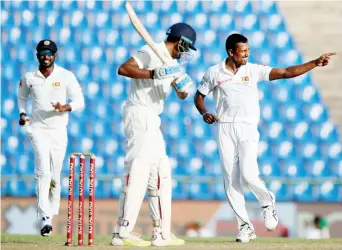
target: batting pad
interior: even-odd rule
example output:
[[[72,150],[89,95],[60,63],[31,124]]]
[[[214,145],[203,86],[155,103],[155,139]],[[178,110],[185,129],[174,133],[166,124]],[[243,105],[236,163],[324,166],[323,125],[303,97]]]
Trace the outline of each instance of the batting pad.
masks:
[[[152,187],[150,186],[148,191],[149,197],[149,204],[150,212],[154,221],[153,222],[154,227],[161,227],[163,239],[169,239],[171,230],[171,203],[172,197],[171,174],[171,167],[169,162],[169,158],[166,156],[159,161],[157,176],[156,175],[157,180],[156,187]]]
[[[150,171],[150,164],[148,160],[137,157],[127,169],[123,182],[123,189],[121,194],[119,203],[120,205],[118,224],[119,224],[119,233],[120,237],[124,238],[128,237],[130,233],[133,229],[136,223],[137,217],[139,213],[142,202],[147,188]]]

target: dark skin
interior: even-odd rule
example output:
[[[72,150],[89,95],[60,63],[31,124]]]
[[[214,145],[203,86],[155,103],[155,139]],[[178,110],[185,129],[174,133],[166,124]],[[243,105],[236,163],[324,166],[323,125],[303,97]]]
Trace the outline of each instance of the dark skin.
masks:
[[[281,79],[286,79],[296,77],[301,75],[317,67],[323,67],[329,64],[330,57],[337,54],[334,52],[326,53],[316,59],[300,65],[292,66],[285,68],[273,68],[270,73],[269,78],[270,81]],[[248,43],[238,43],[235,50],[228,50],[228,57],[226,60],[226,69],[236,74],[239,69],[242,65],[246,65],[250,50]],[[197,91],[194,98],[194,102],[197,109],[202,116],[204,121],[209,124],[213,124],[215,122],[219,122],[219,118],[213,114],[209,113],[206,108],[204,103],[205,95]]]
[[[118,74],[121,75],[132,78],[143,79],[151,79],[152,71],[150,70],[144,69],[140,69],[134,58],[130,58],[119,67]],[[165,44],[172,58],[177,59],[179,59],[181,54],[178,50],[178,45],[179,41],[175,42],[176,43],[166,41]],[[174,81],[172,81],[171,84],[176,92],[178,97],[181,99],[185,99],[186,98],[188,94],[187,93],[178,91],[177,89]]]
[[[39,62],[39,70],[46,79],[53,71],[54,67],[54,63],[57,55],[56,53],[50,56],[48,54],[40,55],[36,53],[37,58]],[[51,103],[51,104],[55,109],[56,112],[62,112],[71,111],[72,109],[70,105],[68,104],[62,105],[58,102],[56,103]],[[31,119],[30,118],[23,114],[20,115],[19,123],[22,127],[27,122]]]

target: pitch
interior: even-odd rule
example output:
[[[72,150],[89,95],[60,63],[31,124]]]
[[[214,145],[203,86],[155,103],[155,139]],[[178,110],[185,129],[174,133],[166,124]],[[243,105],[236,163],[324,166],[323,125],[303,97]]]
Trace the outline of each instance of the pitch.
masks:
[[[279,250],[286,249],[286,250],[293,249],[310,250],[317,249],[342,249],[342,239],[337,238],[325,240],[312,240],[288,238],[259,238],[255,241],[250,243],[236,243],[234,238],[228,238],[223,237],[219,238],[185,238],[187,243],[185,246],[177,247],[167,247],[168,250],[177,249],[189,249],[187,250],[210,249],[275,249]],[[1,249],[6,250],[40,250],[38,249],[50,250],[61,249],[65,250],[69,248],[63,245],[66,237],[59,235],[46,238],[37,235],[9,235],[3,234],[1,237]],[[105,237],[99,236],[95,238],[95,247],[70,247],[73,249],[92,249],[96,250],[99,249],[103,250],[124,249],[142,249],[135,247],[115,247],[108,245],[111,239],[110,236]],[[149,250],[150,247],[144,248]],[[73,241],[76,242],[76,237]]]

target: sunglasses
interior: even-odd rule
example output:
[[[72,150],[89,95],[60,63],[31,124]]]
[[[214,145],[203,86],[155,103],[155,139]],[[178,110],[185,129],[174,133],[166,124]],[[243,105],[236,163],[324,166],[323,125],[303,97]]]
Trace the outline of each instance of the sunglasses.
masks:
[[[55,53],[49,50],[40,50],[42,51],[38,51],[38,55],[41,56],[48,55],[49,56],[53,56]]]

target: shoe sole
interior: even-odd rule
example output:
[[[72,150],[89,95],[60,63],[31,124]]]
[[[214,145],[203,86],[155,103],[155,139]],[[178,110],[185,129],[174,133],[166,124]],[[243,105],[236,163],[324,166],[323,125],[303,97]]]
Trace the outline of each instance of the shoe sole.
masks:
[[[51,225],[45,225],[41,230],[41,234],[43,237],[47,237],[51,235],[53,229]]]

